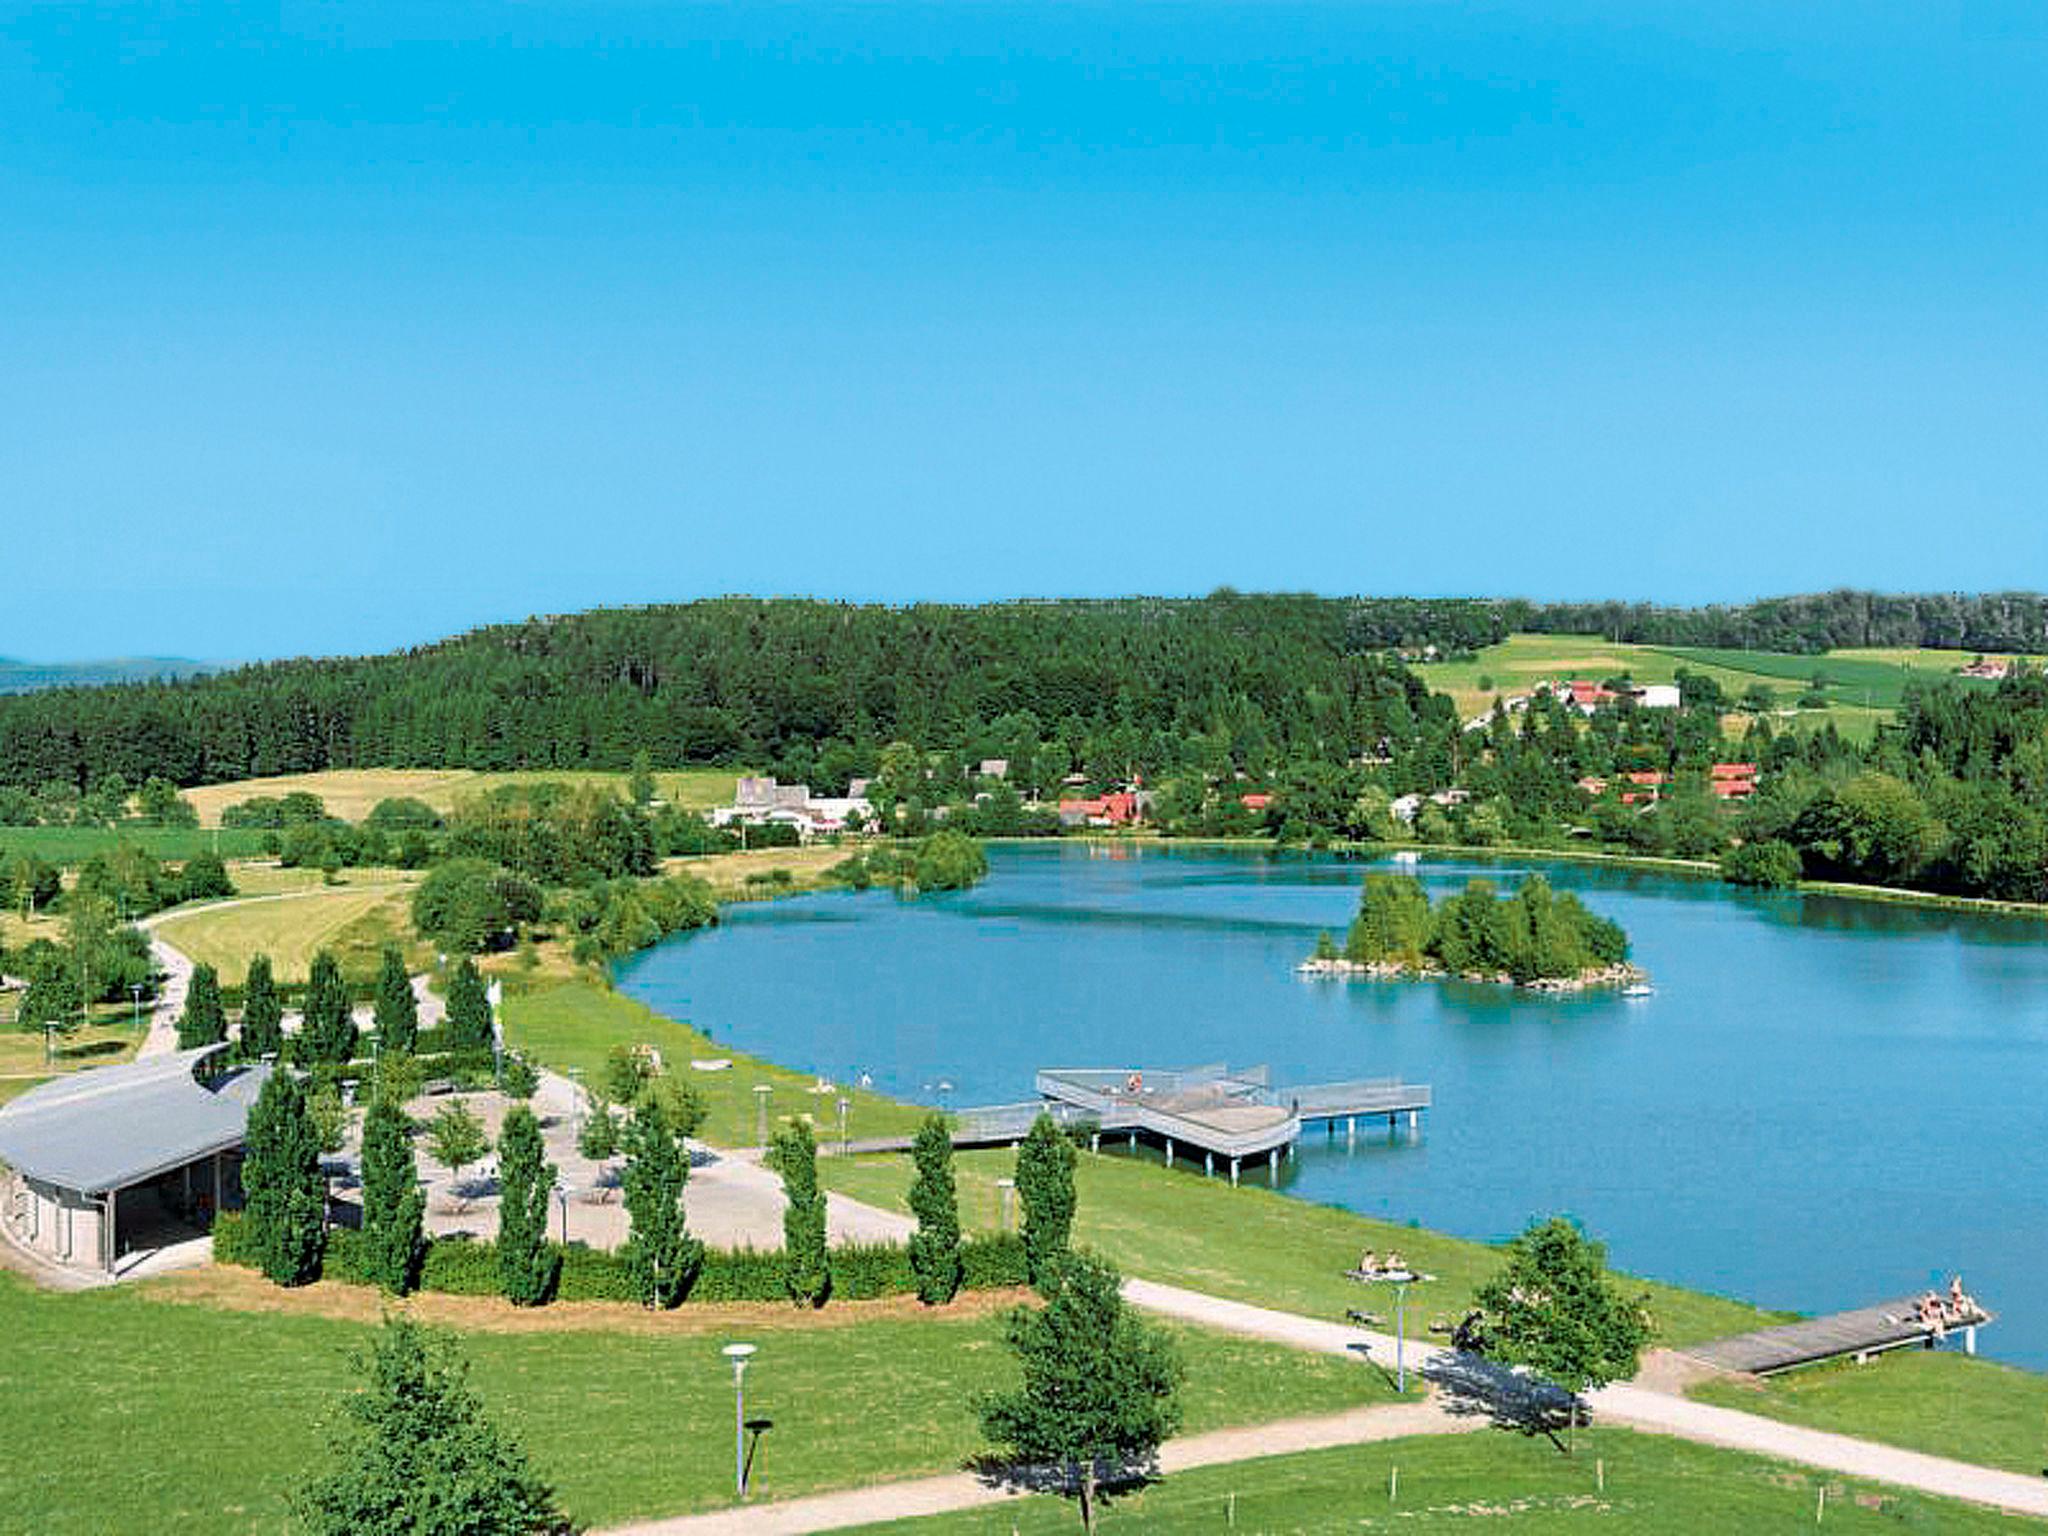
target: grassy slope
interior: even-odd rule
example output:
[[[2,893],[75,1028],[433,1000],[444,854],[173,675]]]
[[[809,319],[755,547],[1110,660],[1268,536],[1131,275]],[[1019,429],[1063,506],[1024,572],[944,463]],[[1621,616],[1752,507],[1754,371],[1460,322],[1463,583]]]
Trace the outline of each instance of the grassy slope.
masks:
[[[670,1070],[681,1073],[708,1098],[710,1115],[700,1135],[715,1145],[751,1145],[757,1141],[754,1085],[772,1084],[771,1117],[793,1113],[814,1113],[822,1135],[837,1134],[836,1095],[812,1094],[817,1079],[723,1047],[700,1032],[657,1013],[634,1000],[585,980],[508,991],[502,1015],[509,1043],[557,1070],[582,1069],[586,1081],[594,1080],[613,1045],[643,1043],[657,1046]],[[909,1134],[927,1111],[855,1089],[847,1130],[854,1137]],[[688,1069],[691,1059],[732,1059],[731,1070],[701,1073]]]
[[[294,1313],[245,1313],[155,1300],[146,1286],[64,1296],[38,1292],[0,1273],[0,1331],[13,1342],[0,1355],[0,1432],[19,1452],[0,1460],[0,1504],[8,1528],[59,1536],[102,1532],[116,1510],[131,1529],[208,1533],[279,1529],[287,1488],[319,1466],[337,1396],[350,1382],[346,1359],[368,1336],[364,1326]],[[462,1338],[480,1396],[521,1439],[573,1515],[593,1523],[717,1506],[729,1501],[731,1376],[717,1352],[733,1332],[471,1332]],[[799,1314],[755,1314],[734,1325],[761,1348],[748,1379],[748,1409],[774,1421],[756,1460],[757,1492],[773,1497],[950,1468],[979,1448],[969,1401],[1007,1375],[995,1322],[985,1318],[889,1317],[842,1326],[806,1326]],[[1390,1395],[1377,1374],[1350,1364],[1183,1330],[1189,1429],[1339,1409]]]
[[[342,885],[272,899],[204,906],[166,918],[156,928],[161,937],[196,961],[213,964],[224,978],[239,980],[255,952],[269,953],[281,980],[303,980],[308,973],[313,954],[322,947],[352,951],[343,962],[373,960],[382,941],[401,941],[411,933],[406,908],[411,883],[394,871],[358,870],[345,872]]]
[[[358,822],[382,799],[402,797],[418,798],[444,814],[462,797],[514,782],[598,782],[624,789],[628,775],[574,770],[494,773],[441,769],[355,769],[247,780],[199,787],[185,792],[198,810],[203,826],[217,826],[222,809],[255,796],[277,797],[301,789],[321,796],[331,815]],[[675,803],[696,809],[729,802],[737,776],[725,770],[693,769],[655,774],[660,795]]]
[[[1391,1315],[1391,1297],[1343,1278],[1365,1247],[1396,1252],[1437,1279],[1412,1288],[1409,1304],[1409,1326],[1419,1336],[1432,1319],[1458,1320],[1474,1288],[1499,1268],[1499,1254],[1487,1245],[1386,1223],[1250,1186],[1232,1190],[1227,1182],[1111,1155],[1083,1156],[1079,1159],[1077,1239],[1100,1249],[1129,1273],[1264,1305],[1332,1319],[1355,1307]],[[1664,1341],[1692,1341],[1750,1329],[1781,1318],[1741,1303],[1646,1281]],[[904,1209],[911,1168],[907,1156],[823,1160],[820,1174],[829,1187],[889,1208]],[[993,1227],[1001,1213],[995,1179],[1010,1174],[1014,1158],[1007,1150],[961,1154],[956,1160],[964,1226]]]
[[[1772,1533],[1813,1530],[1820,1484],[1828,1486],[1825,1532],[2001,1532],[2035,1528],[2028,1522],[1956,1503],[1830,1478],[1768,1460],[1621,1430],[1582,1431],[1577,1456],[1567,1459],[1545,1441],[1502,1432],[1421,1438],[1271,1458],[1183,1473],[1111,1505],[1099,1527],[1108,1536],[1127,1531],[1171,1535],[1225,1531],[1321,1536],[1367,1531],[1434,1532],[1505,1526],[1519,1534],[1607,1530],[1653,1536],[1690,1536],[1706,1532]],[[860,1528],[870,1536],[885,1531],[904,1536],[1046,1536],[1079,1528],[1071,1505],[1038,1496],[975,1512]]]
[[[1818,1428],[1833,1430],[2033,1475],[2048,1469],[2048,1377],[1949,1352],[1897,1351],[1867,1365],[1839,1364],[1793,1372],[1761,1384],[1714,1380],[1695,1389],[1692,1395],[1702,1400]]]

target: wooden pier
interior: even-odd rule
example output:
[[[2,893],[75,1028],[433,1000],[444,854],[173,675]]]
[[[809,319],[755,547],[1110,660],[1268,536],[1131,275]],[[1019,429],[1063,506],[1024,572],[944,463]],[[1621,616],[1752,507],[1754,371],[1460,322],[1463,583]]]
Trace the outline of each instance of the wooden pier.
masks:
[[[1969,1310],[1936,1326],[1921,1320],[1917,1310],[1919,1297],[1910,1298],[1767,1328],[1687,1347],[1678,1352],[1723,1370],[1764,1376],[1844,1357],[1861,1362],[1890,1350],[1912,1346],[1928,1347],[1952,1334],[1960,1334],[1965,1352],[1975,1354],[1977,1329],[1995,1320],[1992,1314],[1973,1302]]]

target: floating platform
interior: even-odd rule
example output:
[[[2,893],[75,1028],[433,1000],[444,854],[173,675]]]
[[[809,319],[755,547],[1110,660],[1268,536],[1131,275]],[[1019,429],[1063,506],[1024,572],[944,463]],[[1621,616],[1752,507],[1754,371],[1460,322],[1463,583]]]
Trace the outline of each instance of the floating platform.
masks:
[[[1993,1314],[1973,1303],[1969,1311],[1936,1327],[1921,1320],[1916,1311],[1918,1296],[1777,1326],[1690,1346],[1677,1352],[1724,1370],[1764,1376],[1845,1357],[1861,1361],[1890,1350],[1913,1346],[1929,1347],[1951,1334],[1961,1335],[1965,1351],[1974,1355],[1977,1329],[1995,1320]]]

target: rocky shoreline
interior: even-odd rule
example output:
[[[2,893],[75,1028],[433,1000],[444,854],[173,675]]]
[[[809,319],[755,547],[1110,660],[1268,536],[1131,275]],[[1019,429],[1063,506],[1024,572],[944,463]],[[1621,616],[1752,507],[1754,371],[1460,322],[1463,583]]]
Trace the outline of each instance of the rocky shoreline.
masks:
[[[1343,979],[1400,980],[1451,979],[1511,986],[1534,992],[1568,993],[1604,988],[1622,988],[1649,984],[1648,973],[1629,962],[1589,969],[1574,977],[1540,978],[1518,983],[1508,973],[1465,973],[1454,978],[1442,968],[1430,966],[1416,967],[1397,962],[1364,962],[1338,958],[1309,958],[1296,967],[1298,975]]]

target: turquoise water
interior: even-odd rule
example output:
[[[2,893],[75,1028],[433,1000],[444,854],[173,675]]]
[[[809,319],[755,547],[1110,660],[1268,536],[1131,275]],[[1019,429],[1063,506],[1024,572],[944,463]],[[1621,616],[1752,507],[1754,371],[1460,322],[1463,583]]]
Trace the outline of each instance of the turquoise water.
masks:
[[[1681,1283],[1809,1312],[1858,1305],[1924,1286],[1954,1268],[2002,1317],[1983,1339],[1987,1353],[2048,1369],[2048,924],[1826,898],[1748,895],[1711,882],[1553,864],[1545,873],[1627,927],[1657,995],[1552,997],[1459,983],[1306,981],[1292,972],[1321,929],[1343,930],[1365,865],[1333,858],[1053,845],[993,849],[991,879],[971,893],[906,900],[889,893],[831,894],[737,907],[720,928],[672,940],[620,966],[622,989],[734,1046],[842,1080],[867,1072],[879,1088],[909,1099],[963,1105],[1028,1097],[1036,1067],[1271,1063],[1281,1082],[1392,1074],[1433,1084],[1436,1100],[1418,1138],[1380,1128],[1352,1151],[1311,1136],[1279,1181],[1292,1194],[1480,1238],[1504,1237],[1535,1216],[1566,1210],[1607,1241],[1617,1264]],[[1521,870],[1443,861],[1419,870],[1435,890]]]

